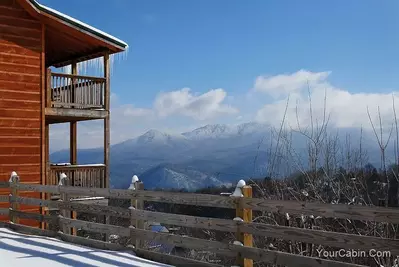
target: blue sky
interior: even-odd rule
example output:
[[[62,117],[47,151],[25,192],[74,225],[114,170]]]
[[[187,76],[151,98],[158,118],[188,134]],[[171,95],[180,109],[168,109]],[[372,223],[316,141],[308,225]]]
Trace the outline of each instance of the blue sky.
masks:
[[[275,112],[288,95],[273,97],[270,91],[290,87],[285,92],[301,97],[300,88],[304,83],[292,88],[292,81],[298,81],[298,71],[306,69],[306,75],[329,72],[322,80],[315,76],[314,87],[332,88],[332,95],[338,91],[346,92],[355,98],[364,95],[370,99],[371,94],[389,95],[397,90],[399,81],[399,1],[394,0],[378,1],[358,0],[346,1],[342,0],[330,1],[308,0],[301,1],[233,0],[162,1],[116,0],[112,1],[98,0],[71,0],[65,1],[39,0],[39,2],[60,11],[111,34],[129,43],[130,48],[127,60],[117,62],[114,66],[112,81],[112,91],[117,99],[113,107],[126,115],[122,108],[137,109],[132,120],[126,119],[126,124],[136,124],[137,128],[129,130],[133,136],[139,134],[148,128],[181,129],[199,126],[208,123],[222,122],[233,123],[238,119],[247,121],[257,119],[264,105],[268,105],[268,112]],[[215,104],[226,105],[217,112],[218,116],[193,116],[192,106],[189,111],[183,109],[167,112],[151,122],[144,123],[138,114],[154,111],[159,115],[160,107],[156,108],[154,103],[161,92],[169,93],[186,87],[191,88],[189,95],[195,97],[221,87],[225,95],[222,102]],[[255,86],[258,77],[278,77],[285,74],[277,87],[275,83]],[[114,138],[119,141],[130,136]],[[180,101],[178,97],[174,97],[174,101]]]

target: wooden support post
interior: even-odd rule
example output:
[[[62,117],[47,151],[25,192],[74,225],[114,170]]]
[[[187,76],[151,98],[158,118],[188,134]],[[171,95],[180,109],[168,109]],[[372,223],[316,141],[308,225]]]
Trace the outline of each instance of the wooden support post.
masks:
[[[243,197],[239,198],[237,203],[236,216],[237,217],[241,218],[245,222],[252,222],[252,209],[249,209],[243,208],[242,201],[243,198],[252,198],[252,187],[246,185],[241,188],[241,190]],[[239,227],[238,226],[236,235],[237,241],[241,242],[244,246],[253,247],[253,238],[252,234],[245,233],[241,232]],[[239,264],[239,266],[248,267],[253,267],[253,260],[251,259],[243,258],[239,256],[237,258],[237,264]]]
[[[74,122],[70,122],[70,161],[71,165],[76,165],[77,163],[77,123],[76,121]],[[75,82],[73,78],[71,80],[71,84],[72,102],[75,103],[75,88],[74,84]],[[73,75],[77,75],[77,64],[73,63],[71,67],[71,70]],[[74,182],[75,178],[74,176],[74,172],[70,172],[70,177],[68,177],[72,186],[74,186]],[[75,211],[71,211],[71,218],[76,219],[77,215]],[[72,228],[71,231],[72,235],[76,235],[76,228]]]
[[[137,188],[139,180],[137,176],[135,174],[132,178],[132,180],[128,190],[136,191],[138,187]],[[138,200],[135,198],[131,198],[131,204],[129,209],[132,210],[134,210],[138,208]],[[130,227],[135,228],[137,227],[137,221],[131,211],[130,223]],[[135,237],[131,231],[130,238],[130,245],[137,247],[137,241]]]
[[[62,192],[61,189],[62,186],[67,186],[69,182],[68,179],[68,178],[63,172],[60,176],[59,186],[60,192]],[[71,228],[67,227],[66,225],[62,223],[62,220],[60,220],[60,231],[61,231],[65,234],[70,234],[70,232]],[[71,217],[70,216],[70,212],[69,214],[68,210],[60,209],[60,216],[67,218]],[[62,202],[63,201],[68,201],[68,196],[66,193],[62,193],[60,194]]]
[[[50,156],[49,158],[50,153],[49,144],[50,146],[49,135],[50,131],[49,130],[50,127],[49,124],[45,123],[45,169],[45,185],[54,185],[49,182],[50,178]],[[51,194],[49,193],[45,193],[45,198],[46,200],[50,199]],[[48,222],[44,222],[44,229],[49,229],[49,224]],[[48,209],[44,208],[42,210],[44,211],[43,214],[48,215]]]
[[[47,69],[46,78],[46,107],[51,107],[52,97],[51,77],[51,69],[49,68]]]
[[[109,168],[110,138],[110,69],[109,54],[105,54],[104,57],[104,76],[106,80],[105,82],[104,95],[104,107],[107,114],[106,118],[104,120],[104,156],[105,174],[104,187],[107,188],[109,187],[109,177],[110,172]]]
[[[12,172],[9,180],[11,191],[10,198],[13,198],[13,201],[11,201],[10,208],[10,222],[17,224],[19,223],[19,218],[12,213],[12,211],[18,211],[19,207],[19,205],[15,198],[18,197],[18,191],[16,186],[19,182],[19,177],[16,172]]]
[[[104,76],[105,80],[104,93],[104,108],[107,114],[104,120],[104,163],[105,167],[104,174],[104,185],[103,183],[104,188],[109,188],[110,170],[109,162],[110,148],[110,65],[109,54],[105,53],[103,58],[104,62],[103,67],[104,65]],[[109,216],[104,216],[105,224],[109,224]],[[108,235],[106,235],[105,241],[108,242]]]
[[[47,95],[46,84],[47,84],[46,77],[47,70],[46,69],[46,50],[45,41],[46,25],[42,23],[41,32],[41,45],[42,43],[41,52],[41,171],[40,169],[41,177],[41,184],[44,185],[46,184],[47,164],[47,159],[48,157],[46,143],[46,126],[45,109],[47,100],[46,95]],[[46,199],[47,194],[43,192],[40,192],[40,199]],[[46,211],[45,207],[40,207],[40,213],[45,216]],[[40,222],[40,226],[41,230],[46,228],[46,222]]]

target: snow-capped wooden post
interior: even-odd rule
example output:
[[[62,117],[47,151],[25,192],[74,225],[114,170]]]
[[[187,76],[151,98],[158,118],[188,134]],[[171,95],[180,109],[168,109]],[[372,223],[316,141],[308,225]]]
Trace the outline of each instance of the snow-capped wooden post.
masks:
[[[244,180],[240,180],[237,185],[233,194],[229,197],[237,198],[236,205],[236,218],[234,218],[235,221],[244,222],[252,222],[252,209],[244,208],[242,199],[247,198],[252,198],[252,186],[247,186]],[[253,245],[253,239],[252,234],[245,233],[241,232],[238,224],[236,235],[236,241],[233,243],[237,245],[242,245],[250,247],[254,246]],[[245,267],[253,267],[253,259],[242,258],[239,254],[237,257],[237,265]]]
[[[68,178],[65,173],[61,173],[60,176],[59,184],[58,185],[61,193],[60,194],[61,201],[68,201],[68,196],[66,193],[62,193],[62,191],[61,187],[63,186],[67,186],[68,184]],[[71,229],[60,220],[60,224],[59,226],[61,231],[65,234],[69,234],[71,233]],[[60,216],[65,217],[63,218],[68,218],[70,217],[70,213],[68,210],[60,209]]]
[[[135,175],[133,175],[131,183],[128,189],[129,190],[135,191],[137,187],[137,184],[139,181],[138,177]],[[137,205],[137,199],[133,197],[131,199],[131,204],[129,208],[131,210],[132,210],[136,209]],[[133,213],[131,211],[131,216],[130,227],[135,228],[136,228],[136,220],[134,217]],[[136,243],[137,241],[135,237],[131,234],[130,237],[130,244],[136,247],[137,246]]]
[[[10,195],[10,200],[12,199],[11,203],[10,204],[10,222],[18,224],[19,223],[19,219],[17,216],[13,215],[12,211],[15,211],[19,209],[19,205],[16,199],[18,196],[17,184],[18,184],[20,179],[18,175],[15,171],[13,171],[10,176],[10,177],[9,181],[11,190]]]

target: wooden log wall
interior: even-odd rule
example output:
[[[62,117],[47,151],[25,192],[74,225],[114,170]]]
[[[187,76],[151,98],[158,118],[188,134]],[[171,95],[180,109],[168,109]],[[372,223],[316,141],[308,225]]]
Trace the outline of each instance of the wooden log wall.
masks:
[[[15,171],[24,177],[24,181],[35,184],[41,181],[41,171],[42,114],[41,101],[42,97],[41,84],[43,39],[42,24],[32,17],[14,0],[0,0],[0,7],[0,133],[0,181],[8,181],[11,172]],[[30,206],[22,205],[21,209],[25,211],[39,212],[39,208]],[[21,191],[19,195],[27,197],[39,197],[39,193],[25,192]],[[35,225],[38,223],[22,219],[21,223]],[[0,195],[8,194],[8,189],[0,189]],[[0,208],[5,208],[5,204],[0,204]],[[5,218],[0,215],[0,221]]]

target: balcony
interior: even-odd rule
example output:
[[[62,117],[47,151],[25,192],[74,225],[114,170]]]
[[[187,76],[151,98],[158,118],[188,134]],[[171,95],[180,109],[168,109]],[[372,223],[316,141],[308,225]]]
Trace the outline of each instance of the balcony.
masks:
[[[105,109],[105,101],[106,79],[101,77],[95,77],[58,73],[52,73],[49,69],[47,72],[46,107],[46,116],[51,124],[52,123],[74,121],[94,119],[101,119],[106,117],[107,113]]]
[[[73,186],[82,187],[87,187],[104,188],[106,184],[105,183],[105,164],[80,165],[57,165],[53,164],[55,165],[51,165],[48,173],[47,182],[48,185],[58,185],[60,176],[61,173],[65,173],[69,180],[69,185]]]

